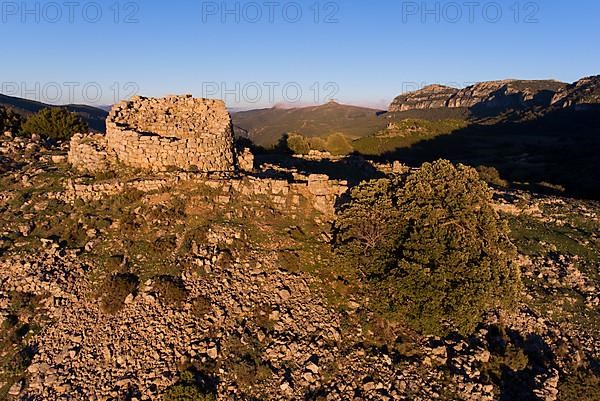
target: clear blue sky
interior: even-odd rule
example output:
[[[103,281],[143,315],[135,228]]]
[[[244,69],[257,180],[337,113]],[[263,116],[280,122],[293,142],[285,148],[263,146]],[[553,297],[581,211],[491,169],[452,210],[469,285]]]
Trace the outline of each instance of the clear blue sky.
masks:
[[[460,86],[476,81],[510,78],[535,79],[550,78],[571,82],[584,76],[600,74],[599,28],[600,4],[597,0],[572,1],[546,0],[533,3],[522,1],[474,2],[477,6],[466,6],[467,1],[414,2],[366,0],[324,1],[233,1],[165,0],[76,2],[71,6],[61,0],[52,2],[24,2],[1,2],[0,33],[2,40],[2,58],[0,62],[1,92],[53,103],[72,101],[97,105],[109,104],[132,93],[153,96],[181,93],[224,98],[230,107],[264,107],[275,103],[295,101],[298,88],[303,92],[298,104],[321,102],[332,96],[344,103],[384,106],[398,93],[431,83],[454,83]],[[423,3],[432,12],[424,14]],[[223,3],[230,12],[224,14]]]

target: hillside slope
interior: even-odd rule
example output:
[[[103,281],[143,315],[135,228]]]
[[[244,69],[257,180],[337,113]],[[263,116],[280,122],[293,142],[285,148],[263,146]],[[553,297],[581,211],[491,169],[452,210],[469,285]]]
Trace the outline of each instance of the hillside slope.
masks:
[[[324,137],[334,133],[341,133],[352,138],[357,138],[369,135],[385,127],[386,123],[383,119],[378,118],[379,110],[340,104],[336,102],[330,102],[324,105],[290,109],[272,108],[233,113],[232,117],[238,136],[246,136],[259,146],[273,146],[285,133],[297,133],[307,137]]]
[[[261,400],[268,401],[323,400],[373,400],[582,401],[599,400],[597,362],[600,358],[599,302],[600,203],[539,195],[521,191],[497,191],[492,206],[511,226],[510,238],[520,254],[515,259],[523,278],[522,297],[516,301],[516,310],[491,309],[472,336],[421,336],[381,312],[355,268],[333,252],[332,227],[310,202],[301,202],[292,210],[295,195],[284,182],[272,196],[234,190],[234,185],[283,181],[259,178],[273,169],[267,164],[251,177],[205,181],[201,175],[182,180],[180,172],[143,176],[123,172],[115,176],[80,174],[65,163],[54,163],[68,148],[47,147],[44,142],[0,136],[0,333],[0,400]],[[353,169],[365,172],[365,164],[354,165],[341,161],[315,165],[312,174],[326,173],[323,168],[338,169],[347,176]],[[174,184],[155,187],[171,175]],[[95,199],[73,198],[92,193]],[[300,172],[285,168],[288,175]]]
[[[51,105],[40,102],[30,100],[16,97],[8,96],[0,94],[0,105],[26,117],[38,112],[39,110],[50,107],[53,108],[58,106]],[[85,105],[77,105],[71,104],[69,105],[61,106],[66,108],[66,109],[79,115],[86,121],[91,129],[95,131],[104,132],[105,130],[105,122],[108,112],[101,109]]]

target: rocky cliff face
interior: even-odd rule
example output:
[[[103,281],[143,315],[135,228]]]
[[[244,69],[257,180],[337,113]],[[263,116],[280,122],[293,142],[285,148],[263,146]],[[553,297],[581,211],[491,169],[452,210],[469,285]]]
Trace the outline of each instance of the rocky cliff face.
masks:
[[[487,109],[503,109],[514,108],[519,109],[537,106],[548,106],[554,93],[565,85],[555,81],[522,81],[506,80],[504,81],[495,81],[479,83],[468,87],[458,92],[454,97],[449,100],[448,107],[482,108]]]
[[[398,112],[419,109],[427,109],[448,107],[448,101],[460,91],[458,89],[442,85],[429,85],[419,90],[402,95],[396,98],[390,106],[389,111],[394,112]]]
[[[555,81],[533,81],[503,80],[478,83],[460,90],[455,88],[438,85],[431,85],[420,90],[399,96],[392,103],[389,109],[390,112],[395,112],[419,109],[450,108],[463,108],[485,110],[521,109],[539,106],[546,107],[550,105],[553,96],[560,90],[564,88],[565,84]]]
[[[564,108],[575,106],[576,107],[584,107],[587,105],[600,104],[600,75],[584,78],[572,84],[565,87],[555,94],[551,102],[553,106]]]

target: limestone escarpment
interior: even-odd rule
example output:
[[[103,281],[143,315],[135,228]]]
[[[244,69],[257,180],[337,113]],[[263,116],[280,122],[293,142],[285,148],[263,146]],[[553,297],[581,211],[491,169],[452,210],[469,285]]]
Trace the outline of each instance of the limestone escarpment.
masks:
[[[162,99],[138,97],[120,103],[114,106],[107,120],[107,132],[105,138],[78,135],[73,138],[69,160],[75,167],[83,170],[100,171],[117,162],[129,167],[155,171],[163,171],[173,168],[186,171],[193,170],[204,172],[230,172],[235,170],[235,161],[232,122],[224,103],[218,100],[198,99],[187,96],[170,96]]]
[[[460,90],[448,86],[440,85],[429,85],[419,90],[402,95],[394,99],[389,109],[390,112],[399,112],[417,109],[426,109],[448,107],[448,100]]]
[[[512,108],[519,109],[538,106],[548,106],[555,91],[563,85],[553,81],[522,81],[506,80],[504,81],[495,81],[479,83],[468,87],[458,92],[449,102],[449,107],[464,107],[468,108],[479,107],[489,109],[503,109]]]
[[[585,108],[585,105],[600,104],[600,75],[584,78],[564,88],[555,94],[552,100],[552,104],[553,106],[565,108],[574,106],[578,108]]]
[[[459,90],[455,88],[439,85],[430,85],[420,90],[399,96],[392,103],[389,109],[390,112],[396,112],[420,109],[451,108],[462,108],[484,110],[509,109],[522,109],[540,106],[545,107],[549,106],[553,95],[566,85],[556,81],[537,81],[503,80],[478,83]]]

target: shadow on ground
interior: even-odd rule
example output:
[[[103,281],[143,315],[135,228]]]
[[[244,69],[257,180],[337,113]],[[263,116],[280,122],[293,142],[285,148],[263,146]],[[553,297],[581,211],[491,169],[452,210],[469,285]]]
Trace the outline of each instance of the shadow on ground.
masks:
[[[399,161],[413,167],[442,158],[474,166],[488,166],[496,168],[502,177],[514,183],[515,187],[541,192],[590,199],[600,199],[600,155],[600,105],[588,105],[584,107],[557,110],[526,117],[512,115],[500,122],[496,120],[474,123],[466,128],[387,153],[377,157],[364,157],[370,160],[383,163]],[[351,187],[362,180],[380,177],[380,173],[363,160],[361,154],[338,161],[324,160],[312,161],[294,158],[281,142],[279,146],[270,151],[255,148],[258,163],[269,163],[279,167],[294,168],[305,174],[326,174],[335,179],[348,180]]]

